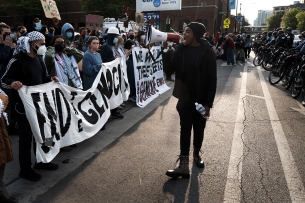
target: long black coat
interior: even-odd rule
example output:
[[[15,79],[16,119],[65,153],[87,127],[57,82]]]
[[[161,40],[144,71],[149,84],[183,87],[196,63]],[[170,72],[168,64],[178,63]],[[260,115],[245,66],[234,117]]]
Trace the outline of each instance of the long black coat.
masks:
[[[176,73],[175,86],[174,85],[173,95],[180,100],[181,99],[188,100],[189,97],[195,95],[195,101],[202,104],[203,106],[207,106],[212,108],[214,99],[216,93],[217,79],[217,69],[215,53],[213,52],[212,47],[206,40],[202,39],[200,41],[201,52],[198,55],[196,61],[196,89],[192,90],[188,90],[185,84],[183,74],[187,67],[184,67],[185,54],[186,46],[182,44],[178,46],[177,50],[173,55],[172,59],[175,65],[174,65]]]

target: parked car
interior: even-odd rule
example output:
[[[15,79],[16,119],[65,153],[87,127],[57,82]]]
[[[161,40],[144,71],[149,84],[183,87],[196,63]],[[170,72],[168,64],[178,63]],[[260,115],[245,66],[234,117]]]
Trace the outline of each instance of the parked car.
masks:
[[[299,43],[301,40],[299,37],[299,35],[294,35],[294,39],[292,47],[296,47]]]

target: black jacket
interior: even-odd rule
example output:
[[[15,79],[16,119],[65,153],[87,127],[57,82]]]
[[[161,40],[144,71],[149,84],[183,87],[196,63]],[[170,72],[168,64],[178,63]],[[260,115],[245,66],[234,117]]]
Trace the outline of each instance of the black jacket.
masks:
[[[187,100],[191,97],[195,97],[194,100],[199,103],[205,106],[212,108],[215,95],[216,91],[217,81],[217,69],[215,53],[213,52],[212,47],[205,39],[201,39],[200,43],[201,51],[197,57],[196,62],[196,88],[192,91],[188,90],[184,82],[184,70],[188,67],[184,67],[184,65],[186,46],[182,44],[179,45],[172,58],[176,72],[175,84],[173,92],[173,96],[179,99],[183,99]]]
[[[18,54],[13,56],[11,60],[9,62],[7,66],[7,70],[6,71],[1,79],[2,87],[7,89],[11,89],[10,85],[15,81],[19,81],[24,85],[28,86],[37,85],[44,83],[50,82],[51,80],[50,76],[48,74],[47,69],[43,62],[41,58],[38,58],[40,62],[41,72],[40,70],[41,75],[40,76],[39,71],[33,71],[33,69],[38,68],[39,67],[32,67],[31,66],[32,70],[29,70],[30,65],[32,64],[26,64],[26,62],[25,57],[29,57],[24,53],[20,53]],[[14,107],[20,112],[24,113],[24,108],[20,97],[17,90],[12,89],[12,102],[13,106],[15,106],[18,102],[18,106]],[[38,57],[40,56],[35,56]],[[32,74],[31,76],[29,75]]]

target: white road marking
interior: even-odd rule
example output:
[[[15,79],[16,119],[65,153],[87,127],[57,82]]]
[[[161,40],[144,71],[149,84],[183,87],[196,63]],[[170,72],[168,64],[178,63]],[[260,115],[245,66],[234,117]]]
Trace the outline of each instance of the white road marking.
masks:
[[[266,99],[264,97],[255,95],[245,94],[248,96],[262,99]]]
[[[259,74],[260,80],[264,95],[268,112],[269,114],[270,120],[274,134],[275,139],[279,153],[283,168],[290,196],[292,203],[298,203],[305,202],[305,192],[303,184],[297,168],[292,154],[287,140],[280,121],[275,108],[265,79],[260,68],[257,68]]]
[[[243,147],[243,143],[242,139],[244,127],[243,121],[245,120],[243,100],[246,96],[247,73],[247,64],[245,64],[244,69],[242,73],[242,79],[240,92],[238,104],[238,109],[237,114],[234,131],[233,140],[232,142],[230,158],[226,184],[224,198],[224,202],[240,202],[241,194],[241,179],[242,165]]]

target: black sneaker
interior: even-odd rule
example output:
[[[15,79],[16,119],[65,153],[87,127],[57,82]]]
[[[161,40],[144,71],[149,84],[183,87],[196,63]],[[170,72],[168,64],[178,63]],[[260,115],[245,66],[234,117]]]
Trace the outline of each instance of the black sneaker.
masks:
[[[42,177],[41,175],[37,173],[33,170],[31,169],[30,171],[26,172],[24,172],[20,171],[19,176],[21,178],[28,179],[26,180],[33,181],[39,181]]]
[[[123,115],[118,112],[117,112],[113,114],[112,113],[112,117],[115,119],[122,119],[125,117]]]
[[[36,163],[34,167],[34,169],[49,170],[54,171],[52,170],[56,170],[58,169],[58,165],[57,164],[49,163],[45,163],[39,162],[41,163]]]
[[[0,203],[18,203],[17,199],[13,197],[10,197],[6,200],[0,201]]]

